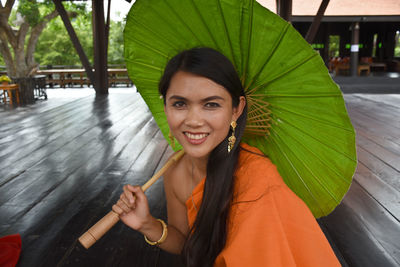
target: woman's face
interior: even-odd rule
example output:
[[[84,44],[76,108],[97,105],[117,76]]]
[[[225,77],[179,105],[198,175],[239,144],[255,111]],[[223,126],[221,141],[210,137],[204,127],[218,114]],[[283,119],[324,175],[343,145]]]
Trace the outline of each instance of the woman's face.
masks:
[[[241,97],[240,104],[235,108],[232,107],[232,98],[226,89],[220,85],[207,78],[195,75],[190,73],[179,71],[171,79],[169,88],[166,95],[165,111],[171,132],[183,147],[186,154],[196,158],[207,158],[210,153],[218,144],[222,142],[229,132],[231,120],[236,120],[240,116],[245,104],[245,98]]]

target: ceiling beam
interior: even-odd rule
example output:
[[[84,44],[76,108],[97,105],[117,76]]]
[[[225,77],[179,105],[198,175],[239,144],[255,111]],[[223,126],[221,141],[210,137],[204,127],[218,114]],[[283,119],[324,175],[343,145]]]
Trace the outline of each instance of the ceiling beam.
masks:
[[[311,44],[314,40],[319,28],[320,24],[325,12],[330,0],[323,0],[319,8],[316,16],[315,16],[313,21],[305,37],[306,41]]]
[[[281,17],[287,21],[291,22],[292,12],[292,0],[276,0],[277,10],[277,14]]]
[[[70,21],[69,17],[63,5],[61,0],[53,0],[53,1],[55,5],[56,9],[60,16],[68,33],[73,44],[80,58],[82,64],[85,69],[87,76],[90,80],[90,81],[94,86],[95,82],[94,75],[92,68],[87,57],[77,36]]]

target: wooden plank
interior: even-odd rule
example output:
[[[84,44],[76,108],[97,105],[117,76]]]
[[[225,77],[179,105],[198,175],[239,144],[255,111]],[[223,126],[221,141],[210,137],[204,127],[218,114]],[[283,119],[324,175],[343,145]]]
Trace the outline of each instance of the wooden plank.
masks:
[[[372,140],[368,139],[361,135],[357,135],[357,144],[364,149],[369,152],[374,154],[375,157],[383,161],[389,166],[399,172],[400,172],[400,151],[397,151],[397,153],[394,153],[373,142]]]
[[[354,178],[379,204],[397,220],[400,222],[400,192],[396,190],[373,173],[363,164],[359,164]]]
[[[361,113],[354,111],[349,114],[352,122],[355,128],[359,128],[363,129],[366,133],[371,134],[378,136],[380,136],[396,144],[400,144],[400,131],[397,130],[393,128],[388,127],[388,125],[382,122],[380,122],[372,120],[366,116]]]
[[[24,249],[21,256],[20,265],[28,264],[32,266],[53,266],[57,264],[64,266],[80,266],[112,264],[142,266],[140,262],[145,262],[146,266],[158,264],[158,266],[178,266],[176,256],[171,262],[170,255],[146,245],[141,235],[128,229],[122,223],[115,229],[117,236],[112,238],[107,244],[99,245],[97,252],[90,254],[76,243],[76,239],[85,229],[90,224],[100,217],[104,215],[121,192],[121,183],[136,176],[139,180],[150,176],[159,165],[171,152],[165,153],[166,143],[153,120],[148,120],[151,116],[143,102],[139,107],[128,112],[132,116],[126,116],[103,131],[94,132],[86,137],[82,136],[71,146],[83,147],[74,153],[65,147],[65,152],[57,152],[52,158],[58,167],[54,174],[65,175],[65,179],[53,181],[55,176],[40,175],[32,178],[38,181],[32,186],[20,192],[4,205],[0,206],[0,214],[8,218],[2,228],[1,234],[20,232],[23,237]],[[156,216],[165,217],[165,200],[160,189],[163,185],[159,182],[148,192],[153,195],[159,190],[159,197],[153,196],[149,197],[151,207]],[[133,253],[125,248],[139,247],[141,254]],[[114,118],[110,112],[103,120]],[[32,201],[36,203],[27,209],[27,204]],[[104,140],[100,139],[93,139],[93,136],[102,136]],[[90,153],[85,157],[91,160],[85,160],[84,152]],[[65,168],[58,163],[66,162]],[[37,169],[48,167],[43,162],[43,166]],[[102,147],[100,151],[94,148]],[[105,249],[111,253],[104,253]],[[43,193],[31,193],[41,191]]]
[[[44,145],[40,144],[40,147],[35,150],[27,154],[25,150],[21,155],[16,153],[12,156],[3,159],[3,166],[8,166],[7,169],[0,169],[0,178],[1,176],[0,185],[6,182],[24,172],[28,168],[34,165],[41,160],[47,157],[58,150],[66,144],[70,143],[83,134],[91,131],[96,131],[95,125],[101,126],[102,121],[98,121],[96,117],[90,117],[85,119],[84,123],[73,124],[72,128],[66,127],[62,129],[62,131],[55,132],[54,136],[46,137],[50,140]],[[122,118],[126,115],[122,113],[118,115]],[[125,108],[121,107],[117,106],[117,110]],[[128,109],[124,113],[129,114]],[[109,121],[104,120],[105,124]],[[22,160],[28,158],[27,160]]]
[[[59,110],[72,109],[75,107],[73,106],[78,107],[85,104],[88,101],[92,101],[92,96],[81,97],[77,100],[72,94],[69,101],[64,101],[61,103],[58,101],[47,101],[34,105],[30,105],[26,106],[10,111],[6,111],[0,112],[0,118],[3,123],[0,126],[0,131],[3,131],[7,129],[13,128],[11,123],[21,122],[22,121],[27,122],[35,120],[37,118],[34,116],[51,116],[51,114]]]
[[[354,181],[348,193],[340,205],[328,216],[320,219],[321,223],[325,225],[335,243],[339,248],[349,266],[398,266],[400,262],[399,248],[398,238],[400,231],[400,226],[399,222],[371,197],[357,182]]]
[[[400,107],[400,95],[398,94],[353,94],[348,96],[353,96],[364,100],[368,100],[374,102],[378,105],[392,106],[393,107],[399,109]],[[345,96],[345,100],[347,98],[346,94]],[[384,81],[383,79],[382,82]]]
[[[356,97],[346,97],[346,103],[348,103],[350,114],[352,110],[356,110],[366,115],[372,119],[389,123],[396,128],[400,129],[400,98],[397,107],[377,101],[378,99],[372,100],[361,97]]]
[[[46,203],[41,202],[31,211],[22,218],[26,226],[17,222],[16,226],[23,230],[24,238],[35,234],[35,229],[24,228],[30,225],[29,218],[34,214],[36,210],[41,212],[41,217],[47,219],[54,229],[50,229],[44,228],[39,230],[45,235],[50,232],[54,234],[64,229],[70,233],[69,237],[65,236],[68,240],[73,241],[69,246],[72,244],[76,245],[76,240],[80,234],[87,230],[87,226],[95,222],[109,211],[110,207],[107,203],[110,202],[110,196],[113,196],[113,191],[117,189],[121,189],[121,180],[126,172],[132,164],[119,165],[119,156],[117,156],[116,161],[109,160],[103,168],[93,168],[89,171],[75,173],[64,186],[56,189],[46,197]],[[122,154],[131,154],[130,161],[134,162],[145,148],[150,140],[148,135],[149,131],[157,132],[153,125],[148,124],[149,127],[143,127],[130,144],[135,144],[126,146]],[[58,241],[51,238],[50,233],[47,242],[43,247],[39,255],[49,253],[48,246],[52,247],[51,242]],[[72,217],[77,214],[86,220],[83,224],[76,224],[75,220],[70,221],[70,225],[66,225]],[[41,257],[29,252],[26,259],[30,261],[33,259],[40,261]],[[107,248],[107,245],[102,246],[101,240],[92,247],[90,251],[96,251],[96,246],[102,249]],[[73,188],[66,195],[65,189],[69,184],[73,184]],[[110,173],[110,169],[115,169],[119,166],[120,173]],[[35,246],[35,243],[24,242],[26,247]],[[96,254],[86,259],[97,259]],[[58,214],[64,214],[61,219],[56,216]],[[75,236],[73,240],[69,239],[71,235]],[[100,161],[95,165],[102,164],[100,155]],[[53,211],[57,214],[47,214]],[[88,204],[90,209],[85,209]],[[65,246],[60,247],[64,251]],[[58,257],[54,260],[61,260]],[[61,201],[58,200],[61,196]],[[50,215],[52,217],[46,218]],[[139,143],[135,142],[142,141]]]
[[[30,168],[24,169],[22,174],[0,188],[0,205],[6,203],[10,204],[10,200],[13,198],[20,204],[25,196],[19,197],[25,190],[31,190],[32,192],[28,194],[29,198],[35,197],[36,192],[41,195],[43,188],[46,188],[56,181],[56,179],[47,180],[50,178],[46,172],[40,172],[44,168],[50,171],[56,168],[58,173],[51,172],[50,175],[58,177],[68,177],[69,172],[74,172],[76,168],[79,168],[81,164],[85,165],[87,160],[90,160],[92,156],[97,154],[105,146],[100,142],[92,137],[95,135],[103,135],[103,130],[93,126],[91,130],[84,132],[78,132],[74,139],[67,142],[61,140],[61,149],[57,145],[57,149],[54,153],[42,155],[45,160],[38,159],[40,161]],[[130,124],[136,126],[145,120],[149,119],[149,116],[142,116],[147,107],[142,106],[142,113],[136,106],[132,106],[132,108],[127,110],[125,114],[134,114],[137,116],[127,117],[123,114],[124,119],[129,122],[133,119],[138,121]],[[104,135],[112,141],[120,132],[127,129],[126,124],[123,120],[117,121],[110,128],[104,130],[113,134]],[[27,199],[26,203],[32,203],[32,199]],[[45,184],[39,184],[43,179]],[[139,111],[135,114],[132,110]],[[64,136],[60,136],[60,140],[64,138]],[[37,190],[33,190],[36,184]]]

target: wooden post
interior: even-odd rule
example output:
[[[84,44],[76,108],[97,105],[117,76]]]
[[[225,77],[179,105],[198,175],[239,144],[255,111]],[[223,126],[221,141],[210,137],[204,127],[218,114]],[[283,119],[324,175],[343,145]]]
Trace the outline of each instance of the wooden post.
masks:
[[[307,33],[305,38],[308,43],[312,44],[316,35],[322,19],[324,15],[326,9],[329,3],[329,0],[323,0],[315,17]]]
[[[92,69],[92,68],[86,55],[74,30],[72,26],[66,11],[61,1],[62,0],[53,0],[53,1],[55,5],[56,9],[60,16],[68,33],[73,44],[80,58],[82,64],[85,69],[87,76],[90,80],[93,85],[95,81],[94,76]]]
[[[277,8],[277,14],[281,17],[287,21],[291,22],[292,10],[292,0],[276,0]]]
[[[106,31],[104,17],[104,6],[103,1],[98,1],[92,0],[92,23],[93,31],[94,53],[95,81],[95,89],[97,94],[108,94],[108,81],[107,60],[106,37]]]
[[[394,58],[394,53],[395,47],[396,41],[395,43],[396,30],[394,26],[395,25],[387,25],[387,27],[384,27],[387,29],[386,33],[386,37],[384,40],[384,59],[389,62],[390,60],[391,62]]]
[[[324,26],[323,29],[324,34],[323,37],[324,48],[323,49],[322,57],[327,67],[330,59],[329,50],[329,38],[331,31],[330,23],[325,24],[327,25],[322,25]]]
[[[359,28],[360,30],[359,22],[355,22],[352,26],[352,37],[350,53],[350,75],[353,76],[357,76],[359,56]]]
[[[106,47],[106,55],[108,55],[108,49],[109,37],[110,21],[110,16],[111,4],[111,0],[108,0],[107,16],[105,30]]]

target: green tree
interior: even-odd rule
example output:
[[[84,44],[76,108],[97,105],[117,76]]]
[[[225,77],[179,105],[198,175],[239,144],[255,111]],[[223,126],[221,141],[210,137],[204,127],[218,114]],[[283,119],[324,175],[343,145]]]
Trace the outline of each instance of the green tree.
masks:
[[[58,17],[50,22],[39,38],[35,55],[35,60],[41,65],[81,65],[79,57],[75,50],[71,40],[60,17]],[[71,23],[90,62],[93,62],[93,42],[92,37],[91,14],[89,13],[83,12],[78,14],[72,21]]]
[[[125,26],[125,21],[116,21],[118,22],[111,21],[110,24],[109,40],[108,49],[108,60],[109,64],[117,64],[121,65],[124,64],[124,55],[123,34],[123,30]]]
[[[18,5],[15,11],[15,15],[12,13],[15,0],[7,0],[5,6],[0,1],[0,50],[9,75],[15,77],[26,77],[33,73],[38,64],[35,62],[34,54],[39,37],[48,23],[59,15],[55,9],[53,2],[49,0],[40,1],[32,0],[19,0]],[[85,9],[85,4],[66,3],[66,8],[70,10],[69,15],[74,17],[75,11],[81,11]]]

